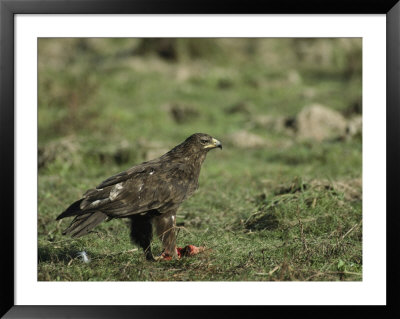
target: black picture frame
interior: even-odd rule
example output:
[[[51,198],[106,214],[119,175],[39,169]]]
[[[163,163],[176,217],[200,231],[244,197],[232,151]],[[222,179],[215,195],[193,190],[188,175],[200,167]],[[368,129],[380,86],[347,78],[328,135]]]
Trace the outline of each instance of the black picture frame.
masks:
[[[291,0],[268,2],[244,1],[240,3],[208,1],[178,1],[144,0],[131,1],[125,0],[57,0],[47,1],[31,0],[0,0],[0,39],[1,43],[0,54],[0,151],[1,209],[2,214],[0,235],[3,248],[1,266],[1,305],[0,314],[6,318],[136,318],[180,317],[187,316],[193,318],[211,316],[223,318],[234,315],[245,316],[259,312],[270,316],[291,314],[298,316],[320,315],[320,311],[330,315],[346,317],[364,315],[384,317],[394,317],[399,315],[396,289],[399,283],[395,268],[396,245],[398,241],[397,220],[398,205],[396,200],[397,194],[396,184],[399,176],[397,166],[400,161],[398,137],[400,136],[400,72],[400,19],[400,4],[397,0],[385,1],[379,0],[319,1],[313,0],[299,1]],[[386,112],[387,136],[386,140],[387,156],[387,306],[370,307],[364,306],[315,307],[310,313],[309,307],[277,307],[255,306],[251,307],[199,306],[16,306],[14,302],[14,185],[15,162],[14,148],[14,19],[16,14],[130,14],[222,14],[282,14],[385,14],[387,23],[386,35],[387,43],[387,99]]]

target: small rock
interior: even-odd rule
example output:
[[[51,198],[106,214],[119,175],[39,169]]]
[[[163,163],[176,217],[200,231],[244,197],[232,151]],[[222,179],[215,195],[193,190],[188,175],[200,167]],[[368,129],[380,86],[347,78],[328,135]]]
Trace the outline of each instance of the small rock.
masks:
[[[305,139],[314,140],[320,142],[326,140],[331,140],[344,137],[346,135],[347,123],[344,117],[338,112],[321,105],[316,104],[305,108],[299,113],[296,120],[297,128],[297,136],[301,139]]]

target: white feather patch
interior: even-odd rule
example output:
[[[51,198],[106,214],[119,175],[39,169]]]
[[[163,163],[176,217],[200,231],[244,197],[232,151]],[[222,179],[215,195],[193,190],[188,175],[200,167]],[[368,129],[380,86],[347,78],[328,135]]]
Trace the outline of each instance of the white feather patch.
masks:
[[[116,184],[113,188],[110,193],[109,198],[111,201],[115,200],[115,199],[120,193],[123,188],[122,183],[117,183],[119,184]]]
[[[101,200],[97,200],[93,202],[92,201],[91,206],[94,206],[92,207],[97,206],[101,203]]]

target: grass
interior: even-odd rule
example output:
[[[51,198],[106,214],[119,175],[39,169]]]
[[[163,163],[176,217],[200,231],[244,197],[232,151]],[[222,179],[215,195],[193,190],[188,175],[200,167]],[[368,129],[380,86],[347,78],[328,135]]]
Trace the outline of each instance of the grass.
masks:
[[[325,281],[362,281],[362,191],[361,187],[362,147],[360,137],[319,142],[302,140],[286,131],[277,131],[254,125],[259,116],[295,116],[304,106],[319,103],[344,114],[361,96],[361,69],[352,56],[361,57],[360,39],[320,39],[307,44],[294,42],[289,39],[260,40],[232,39],[179,41],[172,61],[158,54],[157,47],[135,53],[141,41],[133,39],[40,39],[39,44],[39,104],[38,267],[38,281],[168,281],[172,280],[217,281],[312,280]],[[183,203],[177,215],[178,246],[190,244],[206,246],[207,250],[197,256],[169,262],[146,262],[143,253],[130,243],[128,223],[124,220],[115,220],[99,225],[93,233],[79,239],[73,239],[60,235],[70,220],[55,221],[56,216],[86,191],[110,176],[170,149],[194,132],[206,132],[222,141],[225,149],[210,152],[203,166],[199,182],[200,187],[193,197]],[[265,146],[242,147],[231,136],[240,130],[259,136],[266,142]],[[85,250],[92,261],[85,264],[77,254]],[[162,252],[159,240],[153,242],[153,252]],[[312,57],[322,51],[325,58]]]

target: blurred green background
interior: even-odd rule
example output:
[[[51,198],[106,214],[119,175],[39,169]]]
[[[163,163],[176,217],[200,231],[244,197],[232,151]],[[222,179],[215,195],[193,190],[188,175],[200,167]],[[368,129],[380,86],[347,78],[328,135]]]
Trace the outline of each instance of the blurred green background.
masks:
[[[38,171],[39,177],[38,206],[38,280],[361,280],[362,268],[362,42],[360,38],[187,39],[69,38],[43,38],[38,40],[39,95],[38,100]],[[210,249],[202,255],[183,260],[153,264],[146,262],[141,251],[132,251],[126,222],[117,220],[100,225],[93,234],[74,240],[61,236],[61,230],[68,225],[69,220],[55,221],[55,217],[89,188],[93,188],[106,178],[141,162],[158,157],[195,132],[208,133],[221,141],[225,149],[211,152],[203,166],[198,193],[183,204],[178,214],[179,246],[189,244],[204,245]],[[88,264],[82,263],[76,253],[86,250],[93,261]],[[159,244],[156,240],[153,245],[160,250]]]

